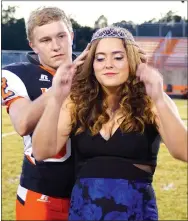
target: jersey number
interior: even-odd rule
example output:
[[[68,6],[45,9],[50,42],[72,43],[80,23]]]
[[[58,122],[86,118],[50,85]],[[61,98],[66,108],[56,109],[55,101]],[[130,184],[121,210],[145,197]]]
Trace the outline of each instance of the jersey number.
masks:
[[[2,98],[5,100],[10,97],[15,95],[15,93],[13,91],[9,90],[7,92],[5,91],[8,86],[7,81],[7,80],[4,76],[2,79],[2,89],[1,87],[2,94]]]

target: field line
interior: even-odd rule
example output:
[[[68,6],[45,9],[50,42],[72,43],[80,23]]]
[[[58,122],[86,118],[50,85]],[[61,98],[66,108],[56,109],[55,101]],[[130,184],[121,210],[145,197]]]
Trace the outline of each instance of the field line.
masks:
[[[7,133],[3,133],[2,135],[2,139],[4,137],[11,136],[17,134],[15,131],[14,131]],[[185,120],[183,119],[184,122],[187,123],[187,119]]]
[[[188,108],[188,106],[187,105],[183,105],[178,107],[181,109]]]
[[[17,134],[15,131],[14,131],[7,133],[3,133],[2,136],[3,137],[11,136]]]
[[[2,134],[2,137],[12,136],[13,135],[17,134],[17,133],[13,131],[13,132],[6,133]]]

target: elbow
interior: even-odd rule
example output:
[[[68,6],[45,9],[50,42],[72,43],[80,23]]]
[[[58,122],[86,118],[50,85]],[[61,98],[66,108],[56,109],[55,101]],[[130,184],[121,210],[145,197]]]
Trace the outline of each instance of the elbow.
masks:
[[[46,159],[44,155],[45,151],[44,153],[43,149],[40,148],[42,148],[41,143],[37,141],[35,137],[35,133],[34,132],[32,139],[32,153],[34,157],[37,161],[42,161]]]
[[[183,131],[180,132],[182,133],[177,134],[177,137],[178,138],[174,139],[169,140],[172,142],[166,142],[166,145],[169,150],[169,151],[172,156],[172,157],[176,159],[184,162],[188,162],[188,154],[187,137],[187,130],[183,130]]]
[[[15,128],[17,132],[20,136],[26,136],[28,135],[32,132],[29,128],[29,126],[27,122],[28,121],[22,120],[17,127],[16,125]]]
[[[47,144],[43,144],[40,142],[38,142],[33,139],[32,142],[32,152],[34,157],[37,161],[41,161],[51,158],[55,156],[55,154],[53,150],[51,150]]]
[[[176,159],[184,162],[188,162],[188,158],[187,145],[182,145],[182,149],[181,147],[180,151],[173,153],[170,154]]]
[[[181,154],[177,155],[172,156],[177,160],[179,160],[184,162],[188,162],[188,157],[184,155],[179,155]]]
[[[45,159],[44,158],[37,149],[34,142],[32,140],[32,153],[34,157],[37,161],[41,161]]]
[[[38,161],[42,161],[46,159],[48,159],[43,156],[39,154],[34,154],[33,152],[33,155],[37,162]]]
[[[43,152],[39,150],[38,151],[36,147],[35,149],[35,145],[32,145],[33,148],[32,151],[34,158],[38,161],[42,161],[48,158],[50,157],[45,156]]]
[[[20,128],[16,130],[19,135],[23,137],[24,136],[26,136],[30,134],[28,130],[24,128]]]

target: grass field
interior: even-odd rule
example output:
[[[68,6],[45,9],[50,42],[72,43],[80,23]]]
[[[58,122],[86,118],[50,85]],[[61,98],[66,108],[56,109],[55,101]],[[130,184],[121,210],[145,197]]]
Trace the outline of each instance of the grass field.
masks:
[[[171,157],[168,152],[164,144],[161,144],[158,160],[158,166],[155,174],[153,183],[156,194],[158,204],[159,214],[159,220],[188,220],[187,211],[187,164],[176,160]],[[17,186],[19,182],[19,176],[21,169],[22,160],[23,156],[23,149],[22,138],[15,134],[4,136],[6,132],[7,133],[14,131],[13,127],[12,127],[8,116],[5,109],[3,107],[2,114],[2,133],[4,134],[2,138],[2,220],[15,220],[15,202]],[[180,114],[186,125],[187,125],[187,100],[175,100],[176,105],[177,104]]]

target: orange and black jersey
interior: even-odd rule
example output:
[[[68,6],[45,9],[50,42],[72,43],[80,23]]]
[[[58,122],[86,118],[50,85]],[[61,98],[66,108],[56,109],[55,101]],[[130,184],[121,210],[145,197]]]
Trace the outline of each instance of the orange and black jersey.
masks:
[[[55,197],[70,197],[70,195],[74,181],[74,172],[73,157],[71,154],[71,142],[69,138],[65,148],[58,155],[46,160],[38,162],[33,156],[32,151],[32,134],[23,137],[24,147],[24,157],[21,176],[20,181],[21,186],[33,191],[50,196]],[[28,99],[32,101],[36,99],[43,93],[48,90],[51,86],[54,73],[48,70],[43,66],[39,62],[36,54],[32,53],[27,53],[28,62],[15,63],[4,67],[2,71],[2,104],[9,108],[10,104],[16,100],[20,98],[24,98]],[[73,59],[77,56],[73,55]]]

